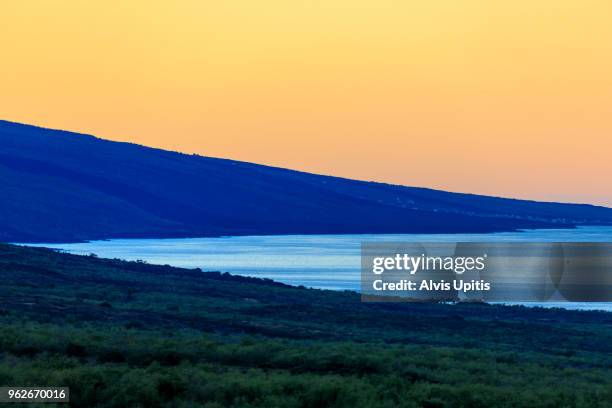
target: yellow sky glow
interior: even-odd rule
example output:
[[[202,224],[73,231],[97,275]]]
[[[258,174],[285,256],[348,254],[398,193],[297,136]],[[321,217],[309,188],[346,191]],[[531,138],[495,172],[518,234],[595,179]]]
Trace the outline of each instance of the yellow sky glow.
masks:
[[[508,3],[485,0],[433,0],[429,1],[355,0],[295,1],[280,0],[174,1],[69,1],[23,0],[1,4],[0,118],[89,133],[103,137],[192,153],[243,160],[348,177],[469,192],[537,199],[612,204],[612,3],[608,0],[516,0]]]

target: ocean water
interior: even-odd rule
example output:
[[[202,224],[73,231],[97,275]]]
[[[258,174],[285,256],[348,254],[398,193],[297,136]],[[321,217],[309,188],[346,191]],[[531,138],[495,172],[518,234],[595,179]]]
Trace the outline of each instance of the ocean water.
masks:
[[[360,290],[360,242],[612,242],[612,227],[593,226],[564,230],[531,230],[507,233],[469,234],[374,234],[352,235],[299,235],[166,239],[119,239],[81,243],[57,244],[27,244],[33,246],[41,246],[64,250],[76,254],[95,254],[100,257],[144,261],[154,264],[166,264],[179,267],[200,268],[205,271],[220,271],[240,275],[266,278],[292,285],[302,285],[307,287],[336,290]],[[563,303],[525,304],[531,306],[561,307],[582,310],[603,310],[612,311],[612,303]]]

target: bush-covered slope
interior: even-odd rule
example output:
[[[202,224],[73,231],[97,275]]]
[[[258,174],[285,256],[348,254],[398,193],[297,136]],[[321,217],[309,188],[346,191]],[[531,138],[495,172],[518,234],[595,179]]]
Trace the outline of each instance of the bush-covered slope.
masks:
[[[134,407],[138,406],[277,407],[609,407],[612,403],[612,314],[470,304],[361,304],[356,293],[325,291],[291,287],[269,281],[160,266],[62,254],[44,249],[0,245],[0,385],[70,386],[72,406]]]

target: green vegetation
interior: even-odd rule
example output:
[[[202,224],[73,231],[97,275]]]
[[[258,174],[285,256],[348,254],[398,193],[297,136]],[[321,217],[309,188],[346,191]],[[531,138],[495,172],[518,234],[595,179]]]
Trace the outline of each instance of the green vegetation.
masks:
[[[533,407],[612,407],[612,314],[470,304],[449,305],[429,304],[361,303],[357,294],[289,287],[274,282],[215,273],[57,253],[50,250],[0,245],[0,385],[70,386],[72,406],[135,407],[227,407]]]

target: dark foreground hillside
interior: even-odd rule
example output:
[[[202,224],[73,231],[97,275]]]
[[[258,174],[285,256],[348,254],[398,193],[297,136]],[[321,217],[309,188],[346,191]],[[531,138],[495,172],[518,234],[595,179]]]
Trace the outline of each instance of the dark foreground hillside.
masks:
[[[0,121],[0,240],[7,242],[61,242],[126,237],[198,237],[219,235],[341,233],[439,233],[507,231],[524,228],[564,228],[585,224],[612,225],[612,209],[588,205],[545,203],[462,194],[323,176],[242,162],[182,154],[130,144],[113,142],[86,135]]]
[[[480,305],[394,304],[363,304],[356,294],[296,288],[262,280],[160,266],[62,254],[44,249],[0,245],[0,385],[70,386],[72,407],[194,407],[444,407],[610,407],[612,403],[612,314],[600,312],[577,312]]]

